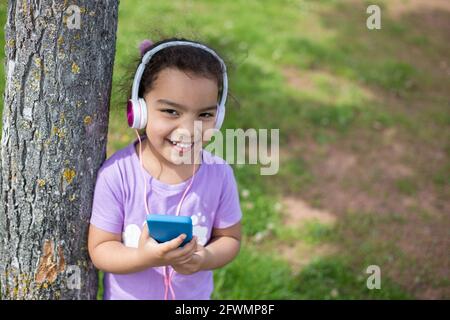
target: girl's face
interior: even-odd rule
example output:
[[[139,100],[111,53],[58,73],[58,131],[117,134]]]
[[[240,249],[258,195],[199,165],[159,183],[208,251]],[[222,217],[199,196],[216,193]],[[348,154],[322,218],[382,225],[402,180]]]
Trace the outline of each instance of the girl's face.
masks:
[[[148,119],[146,130],[148,142],[152,145],[151,149],[157,152],[170,163],[174,163],[174,154],[182,157],[189,156],[193,160],[194,150],[200,150],[204,142],[208,141],[204,136],[205,131],[214,127],[217,110],[218,86],[216,81],[205,77],[186,73],[174,68],[166,68],[160,71],[152,89],[143,97],[147,105]],[[201,129],[197,127],[194,133],[194,121],[201,121]],[[174,142],[184,142],[175,145]]]

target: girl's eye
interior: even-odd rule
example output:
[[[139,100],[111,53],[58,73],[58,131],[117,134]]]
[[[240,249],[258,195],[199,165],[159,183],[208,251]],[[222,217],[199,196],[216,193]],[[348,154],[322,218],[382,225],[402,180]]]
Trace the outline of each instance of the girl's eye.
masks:
[[[178,114],[176,110],[170,109],[165,109],[163,110],[162,111],[162,112],[167,113],[171,115],[176,115]]]
[[[210,113],[203,113],[199,116],[206,118],[209,118],[214,117],[214,114]]]

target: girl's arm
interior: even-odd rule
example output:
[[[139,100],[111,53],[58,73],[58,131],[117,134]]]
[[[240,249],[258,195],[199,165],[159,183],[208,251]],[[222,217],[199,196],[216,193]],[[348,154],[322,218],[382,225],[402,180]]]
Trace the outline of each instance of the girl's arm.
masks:
[[[204,249],[205,251],[205,256],[200,270],[210,270],[219,268],[231,262],[237,255],[240,249],[241,237],[241,222],[227,228],[221,229],[213,229],[210,242]]]
[[[88,246],[90,256],[93,263],[98,269],[103,271],[121,274],[126,273],[137,272],[141,270],[141,262],[139,258],[138,251],[136,248],[125,247],[122,243],[121,234],[117,234],[104,231],[96,227],[91,224],[89,229]]]
[[[181,235],[173,240],[159,244],[149,236],[146,223],[142,230],[138,248],[127,247],[122,243],[121,234],[117,234],[104,231],[90,224],[88,240],[88,248],[91,259],[95,266],[102,271],[120,274],[132,273],[141,271],[151,267],[167,265],[174,263],[182,263],[190,259],[196,248],[196,238],[182,248],[178,248],[185,238],[185,235]]]

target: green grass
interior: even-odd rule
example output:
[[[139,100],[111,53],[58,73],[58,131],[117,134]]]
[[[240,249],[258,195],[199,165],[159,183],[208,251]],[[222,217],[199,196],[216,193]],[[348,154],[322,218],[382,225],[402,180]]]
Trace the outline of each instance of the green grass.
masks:
[[[370,274],[366,274],[366,268],[358,269],[351,265],[351,261],[338,256],[315,259],[309,264],[297,275],[293,274],[288,264],[267,253],[262,253],[248,245],[243,249],[238,257],[234,262],[215,272],[214,278],[215,282],[215,290],[212,299],[411,299],[412,297],[382,272],[381,281],[381,289],[368,290],[366,282]]]
[[[103,289],[104,289],[103,285],[104,273],[101,271],[98,272],[99,277],[98,278],[99,286],[97,294],[97,300],[103,300]]]
[[[412,297],[390,279],[383,276],[383,272],[381,272],[381,289],[368,289],[366,282],[369,275],[363,270],[353,270],[353,267],[346,261],[338,257],[328,257],[313,262],[305,268],[302,271],[296,279],[294,289],[299,299],[411,299]]]
[[[396,186],[398,190],[402,193],[406,195],[412,196],[416,194],[417,192],[418,187],[416,184],[415,180],[414,180],[411,178],[401,178],[403,179],[398,179],[396,182]]]
[[[450,163],[449,163],[444,166],[445,167],[440,168],[435,172],[433,178],[432,176],[433,181],[437,186],[444,187],[450,185]]]
[[[277,225],[274,230],[274,232],[277,241],[279,241],[293,245],[298,242],[304,243],[308,245],[315,245],[330,242],[337,240],[336,238],[335,229],[332,224],[327,224],[319,222],[317,219],[309,219],[299,225],[290,225],[286,226],[282,225]]]
[[[308,187],[314,180],[314,175],[311,173],[305,160],[300,156],[294,156],[281,162],[278,174],[274,177],[274,181],[276,184],[278,189],[285,193],[290,192],[300,192]]]
[[[294,292],[292,280],[292,273],[288,264],[270,254],[257,252],[254,248],[248,247],[244,247],[235,261],[223,268],[215,272],[214,276],[215,286],[215,290],[212,297],[214,299],[292,299],[296,297],[292,296]]]
[[[324,242],[331,240],[333,236],[332,231],[333,231],[333,227],[329,225],[321,223],[317,221],[312,220],[306,222],[303,227],[299,230],[302,237],[302,241],[303,241],[309,244],[316,244]]]

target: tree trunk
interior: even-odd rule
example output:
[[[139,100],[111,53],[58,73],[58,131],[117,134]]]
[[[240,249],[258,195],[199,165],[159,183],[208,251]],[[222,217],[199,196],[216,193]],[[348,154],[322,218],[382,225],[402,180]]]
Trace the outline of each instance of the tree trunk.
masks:
[[[115,48],[118,8],[118,0],[25,0],[21,1],[9,0],[6,27],[6,67],[7,79],[4,99],[3,126],[1,143],[0,268],[1,299],[95,299],[97,290],[97,274],[88,256],[87,247],[87,234],[97,170],[105,159],[110,97]]]

